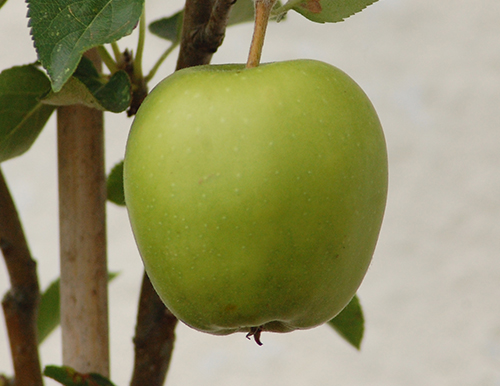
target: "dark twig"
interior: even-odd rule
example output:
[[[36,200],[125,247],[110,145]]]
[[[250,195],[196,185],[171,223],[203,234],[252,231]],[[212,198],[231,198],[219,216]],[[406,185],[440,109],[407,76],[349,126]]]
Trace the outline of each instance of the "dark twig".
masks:
[[[135,352],[135,363],[131,386],[160,386],[164,383],[170,362],[175,338],[174,330],[178,321],[164,305],[153,288],[148,277],[144,273],[137,322],[136,333],[134,338]]]
[[[4,297],[2,303],[10,344],[15,376],[15,385],[31,385],[36,386],[43,385],[37,341],[37,313],[40,296],[38,280],[36,270],[36,263],[31,256],[17,211],[3,175],[0,169],[0,247],[2,251],[10,278],[11,287]]]
[[[181,45],[177,66],[177,70],[188,67],[210,63],[212,56],[223,42],[229,13],[235,0],[187,0],[185,6]]]

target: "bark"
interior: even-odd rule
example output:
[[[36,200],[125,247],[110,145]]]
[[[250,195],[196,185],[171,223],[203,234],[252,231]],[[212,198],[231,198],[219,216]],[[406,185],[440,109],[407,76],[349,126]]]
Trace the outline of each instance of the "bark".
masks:
[[[63,364],[74,368],[81,373],[94,372],[109,376],[109,348],[106,244],[105,216],[106,184],[104,162],[103,112],[80,105],[58,107],[57,115],[58,123],[59,215],[60,219],[61,301],[61,320],[63,352]],[[93,50],[86,54],[99,66],[96,52]]]
[[[37,313],[40,296],[38,280],[36,270],[36,262],[32,259],[15,205],[9,191],[1,170],[0,171],[0,245],[9,275],[11,287],[3,299],[2,304],[10,345],[15,374],[14,383],[19,386],[36,386],[43,385],[38,349],[37,334]]]
[[[154,386],[159,386],[164,384],[170,362],[175,340],[175,335],[174,331],[178,320],[171,313],[164,305],[153,288],[148,277],[144,273],[141,291],[141,299],[139,307],[136,331],[134,340],[136,359],[131,384],[133,386],[141,386],[145,385]]]
[[[224,38],[229,14],[231,7],[234,3],[234,0],[187,0],[185,5],[184,18],[181,40],[180,51],[177,64],[177,70],[188,67],[198,65],[209,64],[213,55],[222,43]]]

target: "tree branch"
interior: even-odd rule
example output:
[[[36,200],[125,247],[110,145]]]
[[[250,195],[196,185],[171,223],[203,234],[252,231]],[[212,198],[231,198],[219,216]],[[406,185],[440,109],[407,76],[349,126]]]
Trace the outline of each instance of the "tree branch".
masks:
[[[15,376],[15,385],[30,385],[39,386],[43,385],[38,349],[37,334],[37,313],[40,296],[38,280],[36,270],[36,263],[31,256],[17,211],[3,175],[0,169],[0,247],[2,251],[10,278],[11,288],[4,297],[2,303],[10,344]]]
[[[61,279],[60,283],[61,299],[61,319],[63,354],[63,364],[74,368],[81,373],[94,372],[109,376],[108,299],[108,283],[106,253],[105,207],[106,199],[106,181],[104,163],[104,145],[103,112],[80,105],[58,107],[57,116],[60,240]],[[86,54],[100,68],[95,48]]]
[[[178,320],[171,313],[164,305],[153,288],[148,277],[144,273],[141,291],[141,296],[138,314],[136,332],[134,339],[135,351],[135,362],[131,386],[160,386],[164,384],[171,358],[175,337],[174,331]]]
[[[182,37],[179,56],[177,64],[177,70],[188,67],[210,63],[212,57],[222,43],[224,38],[230,10],[236,0],[187,0],[185,5],[183,26],[182,31]]]

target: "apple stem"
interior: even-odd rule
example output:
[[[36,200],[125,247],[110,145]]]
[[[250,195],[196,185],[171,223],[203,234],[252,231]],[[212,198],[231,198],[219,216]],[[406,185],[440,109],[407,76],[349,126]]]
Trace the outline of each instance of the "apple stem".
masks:
[[[257,67],[259,65],[267,27],[272,10],[277,0],[255,0],[255,14],[254,31],[250,48],[250,50],[246,67],[249,68]]]

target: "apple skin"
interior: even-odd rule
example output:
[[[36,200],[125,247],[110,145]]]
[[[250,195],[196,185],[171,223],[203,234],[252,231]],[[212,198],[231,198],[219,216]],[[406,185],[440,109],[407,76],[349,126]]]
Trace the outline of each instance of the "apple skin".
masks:
[[[219,335],[236,332],[267,331],[284,332],[315,327],[332,319],[346,306],[356,292],[369,266],[379,234],[386,202],[388,174],[386,146],[381,125],[372,104],[357,84],[343,72],[328,64],[311,59],[264,64],[248,70],[242,65],[200,66],[178,71],[164,80],[151,92],[138,111],[128,139],[124,167],[124,190],[131,226],[149,278],[163,302],[181,321],[198,330]]]

